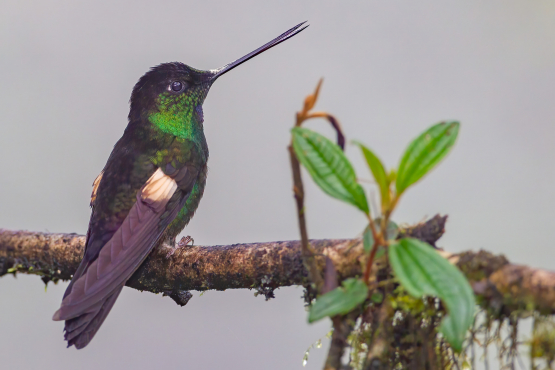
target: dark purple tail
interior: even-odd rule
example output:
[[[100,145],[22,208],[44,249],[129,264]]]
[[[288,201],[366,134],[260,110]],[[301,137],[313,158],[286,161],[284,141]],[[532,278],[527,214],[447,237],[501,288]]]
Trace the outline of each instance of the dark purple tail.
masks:
[[[65,339],[68,343],[68,348],[73,345],[78,349],[85,348],[92,339],[100,327],[110,311],[118,297],[123,287],[117,289],[103,301],[101,305],[98,306],[98,309],[92,312],[83,314],[82,315],[65,321]]]

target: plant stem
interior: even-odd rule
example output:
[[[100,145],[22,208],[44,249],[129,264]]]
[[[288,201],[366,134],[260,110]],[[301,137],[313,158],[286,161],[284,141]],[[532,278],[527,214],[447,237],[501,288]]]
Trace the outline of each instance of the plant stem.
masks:
[[[375,223],[370,214],[371,213],[367,213],[366,215],[369,222],[369,226],[373,237],[375,242],[381,241],[382,238],[381,237],[382,232],[377,230]]]
[[[314,283],[318,292],[320,292],[324,282],[317,265],[314,256],[314,252],[309,245],[306,224],[304,204],[304,191],[300,169],[300,165],[291,144],[288,148],[289,152],[293,178],[293,190],[296,203],[297,213],[299,226],[301,237],[301,248],[304,264],[308,271],[310,280]]]
[[[299,226],[301,237],[301,247],[304,264],[309,274],[309,279],[315,284],[318,295],[320,294],[324,285],[324,281],[316,262],[313,249],[309,246],[306,224],[304,202],[304,189],[301,176],[300,164],[295,153],[291,142],[288,147],[293,178],[293,190],[296,203]],[[308,95],[305,99],[304,105],[302,110],[296,114],[295,127],[300,127],[304,121],[314,118],[326,118],[335,130],[337,134],[337,142],[340,147],[344,149],[345,138],[338,120],[333,116],[325,112],[310,112],[316,103],[321,85],[323,80],[321,78],[313,94]]]
[[[368,284],[371,271],[372,265],[376,252],[380,245],[385,245],[385,241],[383,236],[384,232],[383,233],[384,228],[382,227],[378,233],[377,229],[374,221],[368,212],[366,215],[369,222],[369,226],[373,236],[374,242],[369,258],[368,258],[364,274],[364,283]]]
[[[375,238],[375,241],[370,254],[369,258],[368,258],[366,267],[364,275],[364,281],[368,286],[372,266],[375,255],[379,247],[378,243]]]
[[[369,213],[366,214],[367,218],[369,222],[369,226],[372,232],[374,240],[374,244],[367,262],[364,275],[364,282],[368,285],[373,262],[375,255],[377,251],[380,246],[387,247],[387,228],[389,221],[391,215],[397,204],[399,197],[395,195],[388,206],[383,212],[383,216],[380,223],[380,231],[378,232],[374,221]]]

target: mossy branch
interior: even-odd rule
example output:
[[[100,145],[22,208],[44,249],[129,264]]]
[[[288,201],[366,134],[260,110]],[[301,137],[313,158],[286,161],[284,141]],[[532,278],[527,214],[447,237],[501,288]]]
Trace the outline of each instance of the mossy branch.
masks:
[[[308,286],[308,273],[303,265],[300,241],[276,241],[278,242],[252,243],[205,247],[180,244],[179,249],[168,258],[166,248],[162,247],[154,251],[127,283],[129,287],[154,293],[196,290],[256,289],[260,293],[271,299],[275,288],[294,285]],[[482,305],[501,310],[525,309],[529,311],[535,310],[550,314],[555,313],[555,273],[512,264],[503,256],[492,254],[484,251],[447,255],[453,263],[457,264],[469,279]],[[40,275],[44,281],[55,280],[69,280],[79,264],[83,253],[85,236],[68,234],[15,231],[0,229],[0,276],[10,273],[26,273]],[[326,268],[325,256],[329,257],[335,266],[339,281],[349,277],[360,276],[363,272],[365,257],[360,239],[326,239],[309,241],[316,254],[315,260],[321,272]],[[417,237],[434,245],[443,233],[446,217],[436,216],[426,222],[404,229],[401,235]]]

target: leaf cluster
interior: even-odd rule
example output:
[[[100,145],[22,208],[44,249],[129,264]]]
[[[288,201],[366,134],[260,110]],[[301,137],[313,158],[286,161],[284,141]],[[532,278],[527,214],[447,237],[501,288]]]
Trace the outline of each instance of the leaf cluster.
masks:
[[[322,191],[330,196],[353,206],[362,212],[369,222],[363,234],[363,246],[367,257],[365,273],[362,278],[345,280],[339,287],[318,297],[311,307],[309,315],[309,323],[323,318],[346,314],[369,302],[376,292],[369,283],[373,261],[387,253],[387,258],[397,281],[408,293],[417,298],[432,296],[440,298],[448,313],[441,325],[439,330],[454,349],[460,351],[468,329],[473,321],[475,310],[475,301],[472,289],[462,273],[428,244],[412,238],[397,239],[398,227],[390,218],[402,195],[436,166],[449,152],[456,141],[460,125],[456,122],[441,122],[430,127],[411,142],[403,154],[397,168],[387,171],[379,157],[369,148],[360,142],[353,142],[359,147],[379,190],[380,210],[373,210],[379,213],[376,218],[372,217],[366,191],[358,181],[354,168],[339,146],[317,132],[298,126],[292,129],[292,143],[296,157]]]

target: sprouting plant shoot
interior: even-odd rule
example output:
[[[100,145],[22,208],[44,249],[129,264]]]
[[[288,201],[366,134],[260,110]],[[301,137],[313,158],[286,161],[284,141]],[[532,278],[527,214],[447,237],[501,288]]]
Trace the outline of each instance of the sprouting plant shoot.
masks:
[[[372,217],[365,190],[358,182],[354,168],[342,149],[344,138],[336,119],[327,113],[311,111],[316,101],[321,82],[314,93],[306,98],[303,111],[297,114],[297,122],[292,131],[292,147],[296,157],[322,191],[331,196],[355,207],[363,213],[369,223],[362,237],[366,259],[363,277],[347,279],[338,287],[317,297],[310,310],[309,323],[323,318],[346,314],[370,301],[374,288],[370,282],[373,263],[383,254],[390,265],[397,282],[411,295],[417,298],[428,296],[438,297],[447,311],[439,330],[455,351],[460,351],[467,332],[473,321],[475,312],[475,301],[473,292],[467,280],[461,272],[427,243],[411,238],[398,238],[398,226],[390,219],[404,193],[435,167],[450,151],[456,141],[460,125],[458,122],[441,122],[430,127],[410,143],[402,156],[397,168],[387,170],[377,155],[368,147],[358,141],[353,142],[359,147],[379,190],[381,216],[377,218]],[[305,120],[318,117],[327,118],[338,132],[338,145],[315,131],[300,127]]]

